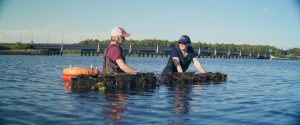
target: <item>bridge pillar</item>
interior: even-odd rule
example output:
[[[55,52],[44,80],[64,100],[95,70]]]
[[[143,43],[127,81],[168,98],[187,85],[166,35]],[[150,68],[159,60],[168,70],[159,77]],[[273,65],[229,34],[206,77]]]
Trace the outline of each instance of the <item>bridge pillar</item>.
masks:
[[[47,50],[49,49],[45,50],[47,51],[47,55],[51,55],[51,50]]]
[[[54,56],[58,55],[57,51],[53,50],[54,54]]]

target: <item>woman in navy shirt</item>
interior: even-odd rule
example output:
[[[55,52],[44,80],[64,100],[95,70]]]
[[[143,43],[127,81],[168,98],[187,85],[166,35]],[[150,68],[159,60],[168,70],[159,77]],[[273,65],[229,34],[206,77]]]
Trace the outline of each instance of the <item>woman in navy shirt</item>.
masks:
[[[181,36],[178,42],[178,46],[172,48],[170,57],[168,62],[166,66],[163,71],[163,73],[170,72],[185,72],[188,68],[192,61],[196,68],[200,73],[205,73],[205,71],[199,62],[196,54],[193,49],[190,45],[191,43],[190,38],[186,35],[182,35],[184,36]]]

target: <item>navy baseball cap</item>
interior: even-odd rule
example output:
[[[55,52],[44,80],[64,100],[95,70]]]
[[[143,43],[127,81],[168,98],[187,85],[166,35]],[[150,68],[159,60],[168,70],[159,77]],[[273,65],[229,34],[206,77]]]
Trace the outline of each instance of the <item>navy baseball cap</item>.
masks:
[[[189,36],[185,35],[182,35],[179,40],[178,43],[185,44],[190,44],[191,42]]]

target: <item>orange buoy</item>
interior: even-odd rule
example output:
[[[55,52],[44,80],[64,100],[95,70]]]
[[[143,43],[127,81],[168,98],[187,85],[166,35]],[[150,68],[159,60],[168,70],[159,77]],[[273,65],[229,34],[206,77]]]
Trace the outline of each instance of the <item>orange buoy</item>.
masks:
[[[63,69],[63,78],[64,82],[70,82],[72,77],[77,76],[82,74],[87,75],[99,75],[99,71],[98,68],[86,68],[70,67],[72,68],[67,68]]]
[[[67,82],[71,82],[71,78],[74,76],[63,76],[63,79],[65,83]]]
[[[96,68],[85,68],[71,67],[72,68],[67,68],[63,69],[63,75],[66,76],[77,76],[82,74],[87,75],[97,75],[99,74],[99,70]]]

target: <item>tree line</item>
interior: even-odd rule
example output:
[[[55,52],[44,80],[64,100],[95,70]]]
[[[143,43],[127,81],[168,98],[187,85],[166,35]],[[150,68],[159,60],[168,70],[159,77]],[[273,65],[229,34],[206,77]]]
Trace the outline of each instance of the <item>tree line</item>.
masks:
[[[272,53],[272,55],[289,55],[300,56],[300,48],[294,48],[286,50],[281,49],[274,47],[276,46],[262,45],[256,45],[240,44],[242,45],[231,44],[217,43],[213,44],[199,41],[200,42],[192,42],[192,46],[195,48],[208,49],[215,50],[213,49],[229,51],[227,50],[234,51],[239,51],[246,52],[259,53],[263,54],[264,53]],[[176,46],[177,42],[178,41],[161,40],[153,39],[135,40],[129,39],[131,40],[126,40],[126,42],[124,42],[123,46],[127,46],[131,45],[133,46],[154,47],[158,46],[161,47],[171,47]],[[1,45],[0,43],[0,50],[11,49],[32,49],[32,45],[28,43],[25,43],[17,42],[12,44],[6,45]],[[110,42],[110,40],[103,40],[101,41],[97,39],[85,39],[87,40],[83,40],[76,44],[83,44],[87,45],[94,44],[98,44],[101,46],[107,46]]]
[[[0,50],[5,50],[14,49],[21,50],[32,49],[33,48],[31,44],[27,43],[16,42],[16,43],[9,44],[3,45],[0,44]]]
[[[262,45],[256,45],[240,44],[242,45],[231,44],[217,43],[213,44],[199,41],[200,42],[192,42],[192,46],[195,48],[208,49],[213,49],[222,50],[229,51],[227,50],[233,51],[237,51],[257,53],[262,53],[260,54],[267,53],[271,53],[274,55],[300,55],[300,48],[294,48],[286,50],[281,49],[274,47],[276,46]],[[124,42],[123,46],[127,46],[131,45],[134,46],[153,47],[159,46],[160,47],[171,47],[176,46],[177,42],[178,41],[161,40],[153,39],[135,40],[129,39],[131,40],[126,40],[126,42]],[[81,41],[77,44],[98,44],[102,46],[107,46],[110,42],[110,40],[105,40],[101,41],[96,39],[87,39],[82,41]]]

